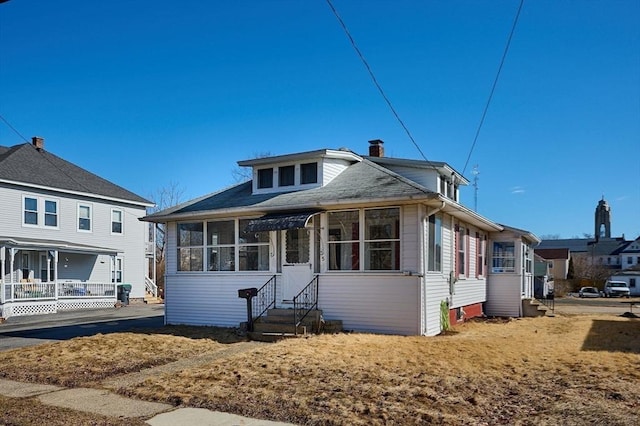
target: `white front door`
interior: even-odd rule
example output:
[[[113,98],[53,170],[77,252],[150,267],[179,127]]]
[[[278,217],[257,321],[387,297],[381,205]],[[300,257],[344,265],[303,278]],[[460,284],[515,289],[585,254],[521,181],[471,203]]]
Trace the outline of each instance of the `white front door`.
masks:
[[[282,249],[283,253],[282,278],[282,304],[292,303],[295,296],[311,282],[313,275],[312,255],[311,251],[313,246],[311,239],[313,234],[309,229],[301,228],[282,231]]]

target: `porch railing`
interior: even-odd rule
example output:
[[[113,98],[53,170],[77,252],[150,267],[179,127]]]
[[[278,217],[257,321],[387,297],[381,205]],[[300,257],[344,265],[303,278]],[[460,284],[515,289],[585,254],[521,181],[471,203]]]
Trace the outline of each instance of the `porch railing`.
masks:
[[[82,298],[111,297],[116,298],[116,283],[110,283],[72,281],[67,281],[63,282],[36,282],[4,283],[4,301],[11,301],[40,300],[53,300],[69,298]]]
[[[555,302],[554,293],[552,292],[542,297],[536,298],[537,302],[538,301],[551,310],[552,315],[553,314],[555,310]]]
[[[258,314],[253,317],[254,322],[265,314],[268,310],[276,305],[276,275],[273,275],[257,292],[256,296],[252,300],[252,311]]]
[[[305,288],[300,291],[293,299],[294,307],[294,313],[295,331],[297,335],[298,328],[302,322],[312,310],[317,309],[318,303],[318,286],[319,276],[316,275]]]
[[[152,294],[155,297],[159,296],[158,295],[158,288],[156,284],[149,277],[145,277],[145,287],[147,292]]]

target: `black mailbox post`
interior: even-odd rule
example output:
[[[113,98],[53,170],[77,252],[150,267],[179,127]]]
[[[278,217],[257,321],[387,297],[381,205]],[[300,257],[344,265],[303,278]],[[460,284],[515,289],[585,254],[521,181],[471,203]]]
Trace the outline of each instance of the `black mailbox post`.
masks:
[[[247,331],[253,331],[253,327],[252,304],[252,298],[256,296],[258,291],[257,288],[248,288],[244,289],[238,289],[238,297],[247,299]]]

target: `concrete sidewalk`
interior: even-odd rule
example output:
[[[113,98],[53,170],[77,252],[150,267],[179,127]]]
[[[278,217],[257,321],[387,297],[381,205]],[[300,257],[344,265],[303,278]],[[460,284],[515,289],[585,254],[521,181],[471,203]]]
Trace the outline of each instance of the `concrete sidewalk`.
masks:
[[[105,390],[89,388],[66,388],[58,386],[26,383],[0,379],[0,395],[13,398],[21,398],[36,397],[42,404],[67,408],[85,412],[121,418],[136,418],[147,419],[146,423],[155,426],[233,426],[237,425],[250,426],[295,426],[289,423],[277,422],[250,418],[227,413],[197,408],[176,408],[168,404],[143,401],[124,397]]]

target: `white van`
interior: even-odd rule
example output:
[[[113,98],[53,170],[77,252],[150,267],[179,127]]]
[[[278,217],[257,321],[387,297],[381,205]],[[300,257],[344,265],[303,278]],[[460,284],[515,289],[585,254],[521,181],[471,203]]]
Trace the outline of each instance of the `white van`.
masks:
[[[623,297],[623,296],[629,298],[630,296],[630,290],[626,282],[622,281],[616,281],[608,280],[604,286],[603,292],[605,297],[614,297],[618,296]]]

